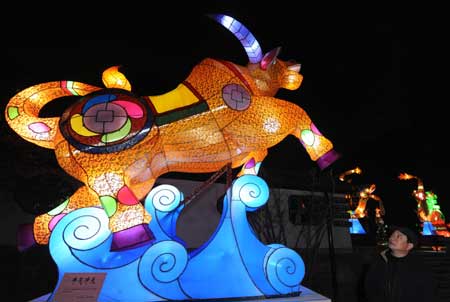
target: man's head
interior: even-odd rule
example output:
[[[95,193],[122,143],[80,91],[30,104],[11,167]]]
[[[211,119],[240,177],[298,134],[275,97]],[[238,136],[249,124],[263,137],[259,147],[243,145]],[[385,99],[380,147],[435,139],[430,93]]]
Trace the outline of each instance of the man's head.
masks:
[[[408,254],[410,250],[417,246],[418,242],[418,238],[415,232],[407,227],[395,226],[391,228],[391,234],[389,238],[389,246],[394,256],[404,256]]]

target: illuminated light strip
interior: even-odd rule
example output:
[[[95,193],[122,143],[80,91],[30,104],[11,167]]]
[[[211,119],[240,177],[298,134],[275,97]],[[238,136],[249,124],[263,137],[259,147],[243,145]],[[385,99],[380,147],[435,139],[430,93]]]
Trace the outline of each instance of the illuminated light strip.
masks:
[[[191,83],[185,80],[185,81],[182,82],[183,85],[187,87],[190,91],[192,93],[200,100],[203,100],[204,99],[202,95],[191,85]]]
[[[240,71],[231,63],[226,61],[219,60],[217,61],[221,63],[224,65],[234,73],[243,83],[251,92],[253,94],[257,94],[256,92],[252,90],[250,85],[247,80],[243,77]]]
[[[171,91],[161,95],[150,96],[151,101],[157,112],[161,114],[178,109],[189,106],[201,101],[197,96],[190,88],[181,83],[176,88]]]
[[[196,98],[196,102],[192,103],[193,99],[191,99],[190,104],[179,107],[175,107],[172,109],[165,112],[159,112],[156,108],[153,100],[156,96],[147,96],[143,97],[146,101],[146,102],[150,107],[152,112],[156,115],[155,120],[155,124],[159,126],[191,116],[198,113],[205,112],[209,110],[208,104],[207,104],[202,96],[188,81],[183,81],[176,89],[181,87],[185,87],[185,92],[189,91],[192,95],[192,96]]]
[[[156,125],[159,126],[180,120],[187,117],[198,114],[202,112],[205,112],[209,110],[209,108],[206,102],[202,101],[201,103],[198,103],[191,106],[187,108],[183,108],[180,110],[174,110],[164,114],[162,114],[156,117],[155,120]]]
[[[73,95],[79,96],[80,94],[76,92],[75,88],[73,88],[74,84],[74,81],[61,81],[61,88],[65,91]]]

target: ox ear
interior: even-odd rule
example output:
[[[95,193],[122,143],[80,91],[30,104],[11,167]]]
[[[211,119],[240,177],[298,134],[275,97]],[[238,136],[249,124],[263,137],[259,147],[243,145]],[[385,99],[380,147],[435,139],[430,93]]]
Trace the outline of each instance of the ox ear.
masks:
[[[277,57],[281,50],[281,47],[278,47],[274,49],[265,54],[262,59],[260,63],[260,65],[261,69],[266,70],[277,58]]]

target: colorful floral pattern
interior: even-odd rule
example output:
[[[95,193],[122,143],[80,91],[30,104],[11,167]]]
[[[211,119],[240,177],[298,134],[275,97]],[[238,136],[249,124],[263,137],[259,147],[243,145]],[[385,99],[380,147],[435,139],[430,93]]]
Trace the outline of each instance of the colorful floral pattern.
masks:
[[[105,153],[116,152],[131,147],[144,138],[149,131],[153,120],[153,116],[147,103],[143,100],[134,96],[127,92],[123,91],[116,91],[112,89],[107,89],[86,96],[66,111],[61,121],[61,126],[62,132],[67,140],[82,151],[90,153]]]

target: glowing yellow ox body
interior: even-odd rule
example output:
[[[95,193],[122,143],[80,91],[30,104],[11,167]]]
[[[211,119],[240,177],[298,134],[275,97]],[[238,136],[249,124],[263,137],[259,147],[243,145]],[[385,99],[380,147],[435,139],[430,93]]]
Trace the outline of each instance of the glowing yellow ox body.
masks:
[[[6,115],[9,126],[23,138],[42,147],[54,149],[59,165],[68,173],[85,184],[61,205],[49,212],[36,217],[32,230],[35,241],[40,244],[47,244],[52,229],[62,216],[78,208],[92,206],[102,206],[110,218],[110,228],[114,236],[112,249],[128,248],[152,240],[152,234],[147,225],[151,218],[140,201],[147,195],[160,175],[172,171],[192,173],[216,172],[229,163],[234,168],[243,166],[241,173],[257,173],[260,164],[267,154],[267,149],[283,140],[288,135],[294,135],[299,138],[312,160],[317,162],[321,168],[325,168],[337,158],[330,141],[321,134],[304,111],[297,105],[274,97],[279,88],[294,90],[300,86],[302,79],[299,64],[285,62],[277,58],[279,52],[278,48],[253,59],[246,67],[223,61],[207,58],[195,67],[187,78],[173,90],[163,95],[139,97],[131,94],[131,85],[123,74],[114,66],[104,71],[102,79],[106,89],[78,82],[58,81],[35,85],[20,92],[11,99],[7,106]],[[75,95],[83,96],[60,117],[42,118],[38,115],[44,105],[55,99]],[[133,232],[133,236],[127,236],[126,230]]]

